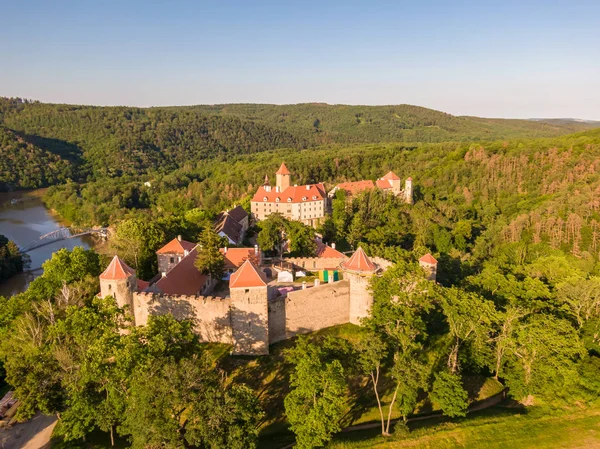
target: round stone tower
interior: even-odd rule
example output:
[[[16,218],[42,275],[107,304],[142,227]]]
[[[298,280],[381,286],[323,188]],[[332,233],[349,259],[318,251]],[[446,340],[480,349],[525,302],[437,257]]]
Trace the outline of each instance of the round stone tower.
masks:
[[[370,281],[373,275],[380,271],[380,267],[369,259],[363,249],[359,247],[351,257],[346,261],[341,263],[340,267],[343,271],[345,279],[349,280],[350,288],[349,296],[350,306],[349,321],[354,324],[360,324],[361,319],[369,316],[373,301],[373,295],[370,289]]]
[[[118,257],[116,254],[106,269],[100,276],[100,293],[101,297],[112,296],[114,297],[119,307],[127,307],[133,316],[133,294],[137,289],[137,283],[136,272]]]
[[[410,177],[406,179],[405,184],[404,194],[405,196],[405,202],[409,204],[413,204],[413,193],[412,178]]]

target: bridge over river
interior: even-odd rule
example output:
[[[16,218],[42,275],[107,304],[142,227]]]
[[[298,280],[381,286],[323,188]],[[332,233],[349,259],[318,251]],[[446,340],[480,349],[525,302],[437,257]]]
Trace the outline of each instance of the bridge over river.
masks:
[[[65,227],[47,233],[32,241],[20,248],[21,252],[26,253],[38,248],[45,246],[58,241],[74,238],[86,235],[97,235],[103,238],[107,238],[109,233],[108,228],[87,228]]]

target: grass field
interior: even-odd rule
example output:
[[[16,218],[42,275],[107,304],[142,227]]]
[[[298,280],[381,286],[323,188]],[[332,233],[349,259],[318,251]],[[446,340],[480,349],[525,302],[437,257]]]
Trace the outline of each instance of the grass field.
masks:
[[[537,449],[556,448],[600,448],[600,405],[581,409],[551,411],[541,408],[528,410],[496,407],[472,414],[463,420],[434,423],[430,421],[417,423],[408,435],[385,439],[377,434],[377,429],[343,434],[335,438],[334,442],[329,445],[328,449],[375,449],[400,448],[423,449],[427,448],[438,449],[460,448],[479,449],[498,449],[503,448],[518,449],[533,448]]]

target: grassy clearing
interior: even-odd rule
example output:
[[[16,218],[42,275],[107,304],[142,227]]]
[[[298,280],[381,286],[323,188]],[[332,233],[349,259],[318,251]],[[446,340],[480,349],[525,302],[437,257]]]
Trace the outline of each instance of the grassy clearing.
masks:
[[[449,421],[439,420],[435,424],[431,421],[411,424],[412,432],[404,437],[400,436],[384,439],[377,434],[377,429],[339,435],[329,447],[331,449],[432,448],[438,449],[453,448],[508,448],[512,449],[533,448],[537,449],[552,448],[600,448],[600,405],[588,408],[551,411],[545,408],[534,408],[526,411],[522,409],[496,407],[471,415],[463,420]]]

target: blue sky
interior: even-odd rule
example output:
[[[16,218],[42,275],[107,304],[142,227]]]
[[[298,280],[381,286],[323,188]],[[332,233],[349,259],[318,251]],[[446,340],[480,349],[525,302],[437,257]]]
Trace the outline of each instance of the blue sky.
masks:
[[[320,102],[355,104],[416,104],[456,114],[495,117],[574,117],[600,120],[600,0],[590,1],[370,1],[161,1],[54,1],[0,0],[0,95],[26,97],[50,102],[141,106],[245,102],[276,103]]]

